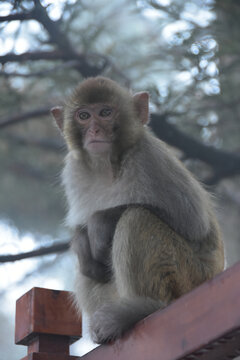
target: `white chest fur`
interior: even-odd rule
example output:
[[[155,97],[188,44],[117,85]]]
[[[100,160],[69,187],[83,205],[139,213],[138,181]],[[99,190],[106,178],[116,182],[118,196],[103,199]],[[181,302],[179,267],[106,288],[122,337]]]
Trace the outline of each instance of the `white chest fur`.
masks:
[[[123,204],[129,201],[129,195],[131,198],[131,185],[123,184],[124,180],[114,180],[111,173],[106,169],[102,172],[86,172],[86,169],[82,169],[81,163],[76,161],[69,155],[66,161],[66,164],[63,173],[63,181],[69,206],[69,210],[66,219],[68,226],[73,227],[80,224],[85,224],[87,220],[94,212]]]

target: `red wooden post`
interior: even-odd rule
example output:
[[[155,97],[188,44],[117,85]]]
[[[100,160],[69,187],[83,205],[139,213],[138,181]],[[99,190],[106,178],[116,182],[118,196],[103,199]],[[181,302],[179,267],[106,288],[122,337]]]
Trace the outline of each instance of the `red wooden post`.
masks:
[[[71,303],[70,293],[66,291],[61,291],[39,288],[33,288],[17,300],[16,307],[15,343],[28,346],[28,355],[21,360],[73,360],[79,358],[74,356],[69,356],[69,345],[80,338],[82,334],[81,325],[81,320],[76,313],[74,308]]]

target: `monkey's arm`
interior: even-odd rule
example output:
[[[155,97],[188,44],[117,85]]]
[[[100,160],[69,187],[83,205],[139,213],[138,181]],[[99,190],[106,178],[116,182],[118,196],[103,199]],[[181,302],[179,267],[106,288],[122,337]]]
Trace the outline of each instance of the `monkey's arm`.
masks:
[[[72,242],[73,249],[78,257],[80,269],[82,274],[98,282],[105,283],[109,281],[112,275],[111,264],[111,255],[112,241],[116,225],[123,212],[126,210],[127,206],[123,205],[94,213],[89,219],[87,223],[87,229],[80,226],[76,227]]]
[[[152,212],[157,213],[157,216],[163,217],[164,214],[160,213],[160,208],[159,210],[144,204],[130,204],[126,205],[123,205],[95,212],[89,219],[87,223],[87,228],[84,229],[80,226],[76,228],[73,240],[73,247],[78,256],[81,273],[98,282],[105,283],[109,281],[112,275],[111,262],[111,256],[112,242],[116,226],[124,211],[130,207],[140,207],[147,208]]]
[[[110,268],[106,265],[94,259],[93,259],[91,251],[87,229],[80,227],[75,228],[75,232],[72,241],[72,246],[74,250],[78,257],[79,264],[82,274],[98,282],[105,283],[109,281],[111,277],[111,272]]]
[[[104,264],[109,266],[111,262],[111,254],[112,242],[117,222],[118,222],[121,216],[128,206],[127,205],[123,205],[96,212],[88,219],[87,228],[92,257],[96,260]]]

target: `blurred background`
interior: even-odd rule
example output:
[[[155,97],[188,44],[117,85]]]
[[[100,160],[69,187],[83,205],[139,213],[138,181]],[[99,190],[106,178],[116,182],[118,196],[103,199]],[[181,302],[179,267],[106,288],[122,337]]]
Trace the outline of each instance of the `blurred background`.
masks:
[[[240,2],[236,0],[131,0],[97,0],[93,1],[63,0],[54,1],[42,0],[6,0],[0,2],[0,241],[0,360],[18,360],[26,354],[26,348],[14,345],[14,324],[15,300],[35,285],[56,289],[74,290],[74,257],[67,249],[70,235],[64,225],[66,205],[59,178],[65,155],[64,144],[49,114],[49,110],[52,106],[61,104],[74,86],[85,77],[103,74],[136,91],[146,90],[150,91],[152,120],[150,125],[155,133],[175,149],[177,155],[214,196],[225,243],[227,268],[240,259],[240,235],[239,231],[240,195]],[[86,334],[80,344],[72,348],[72,354],[81,354],[92,347]]]

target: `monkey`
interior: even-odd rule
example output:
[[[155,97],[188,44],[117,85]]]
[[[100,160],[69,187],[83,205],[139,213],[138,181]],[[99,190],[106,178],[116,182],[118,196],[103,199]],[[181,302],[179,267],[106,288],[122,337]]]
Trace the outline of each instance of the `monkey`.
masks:
[[[76,281],[75,301],[78,309],[88,314],[90,331],[93,341],[102,344],[119,338],[139,321],[155,311],[162,309],[203,282],[213,277],[224,269],[224,247],[211,196],[175,156],[171,148],[152,133],[149,128],[149,93],[144,91],[134,94],[110,79],[99,76],[84,80],[75,88],[62,107],[54,107],[51,112],[66,142],[68,150],[62,175],[62,180],[69,208],[66,218],[66,223],[73,231],[72,247],[77,256],[78,266]]]

